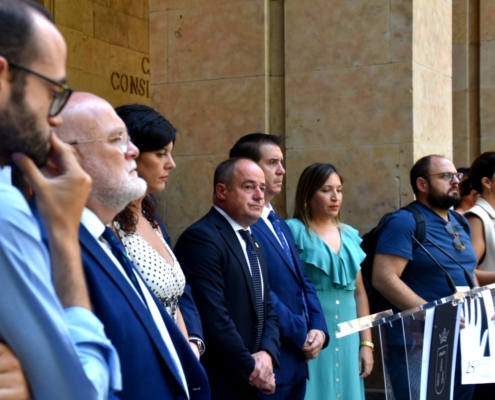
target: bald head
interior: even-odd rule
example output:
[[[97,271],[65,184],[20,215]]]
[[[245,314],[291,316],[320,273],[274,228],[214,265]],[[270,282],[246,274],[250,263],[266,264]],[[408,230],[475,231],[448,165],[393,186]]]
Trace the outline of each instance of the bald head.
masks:
[[[110,104],[105,100],[91,93],[79,92],[74,92],[68,102],[61,114],[63,118],[63,123],[54,129],[58,136],[65,142],[70,142],[97,138],[100,132],[109,121],[113,121],[118,127],[119,123],[122,130],[126,130],[125,125],[117,115]]]
[[[92,94],[77,92],[72,95],[62,114],[63,122],[55,131],[63,141],[73,143],[83,169],[93,178],[93,186],[87,206],[105,223],[109,223],[114,217],[132,201],[144,196],[146,189],[146,182],[137,176],[135,157],[140,153],[131,142],[127,142],[127,149],[124,153],[122,146],[122,138],[127,138],[127,131],[125,125],[108,102]]]

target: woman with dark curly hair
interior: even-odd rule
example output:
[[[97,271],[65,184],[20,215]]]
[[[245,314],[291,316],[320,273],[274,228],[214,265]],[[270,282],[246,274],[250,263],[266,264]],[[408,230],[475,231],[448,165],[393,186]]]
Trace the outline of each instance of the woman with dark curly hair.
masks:
[[[138,175],[147,182],[147,191],[144,197],[132,202],[120,213],[114,219],[113,226],[134,265],[150,288],[159,299],[184,335],[189,341],[187,330],[178,304],[185,287],[185,277],[180,266],[160,228],[160,222],[155,212],[156,204],[152,194],[163,191],[169,176],[170,171],[176,167],[171,155],[176,135],[176,129],[161,115],[153,109],[145,105],[126,105],[116,108],[116,112],[122,119],[127,127],[130,139],[140,152],[136,160]],[[191,346],[195,350],[196,344]]]

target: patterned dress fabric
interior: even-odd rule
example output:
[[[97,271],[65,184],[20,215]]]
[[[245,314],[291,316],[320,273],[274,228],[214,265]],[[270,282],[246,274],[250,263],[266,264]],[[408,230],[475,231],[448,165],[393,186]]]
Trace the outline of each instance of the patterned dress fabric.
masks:
[[[177,311],[179,298],[183,294],[185,285],[185,277],[179,264],[172,251],[163,238],[159,231],[155,229],[155,231],[162,241],[174,260],[174,264],[170,265],[153,247],[136,233],[128,234],[119,229],[119,234],[130,259],[143,278],[146,283],[164,306],[171,317],[177,322]]]
[[[348,225],[344,225],[340,228],[341,242],[341,247],[337,255],[312,230],[309,235],[303,223],[298,218],[286,221],[291,229],[307,274],[314,285],[323,309],[330,336],[329,347],[322,351],[317,359],[309,362],[309,378],[305,400],[326,400],[330,399],[351,400],[365,400],[364,383],[360,377],[359,360],[360,336],[356,334],[337,339],[335,334],[338,330],[337,324],[357,318],[356,304],[354,296],[355,284],[357,274],[360,270],[360,264],[366,256],[359,246],[361,241],[357,231]]]

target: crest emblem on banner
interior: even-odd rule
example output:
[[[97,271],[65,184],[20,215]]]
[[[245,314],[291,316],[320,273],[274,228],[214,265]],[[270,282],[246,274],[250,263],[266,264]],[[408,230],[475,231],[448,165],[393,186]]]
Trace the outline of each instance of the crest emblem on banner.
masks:
[[[449,349],[449,345],[444,345],[437,349],[436,365],[435,378],[435,393],[440,394],[444,391],[446,381],[447,373],[447,368]],[[448,337],[450,332],[444,328],[443,333],[442,331],[439,335],[440,346],[443,343],[447,343]]]

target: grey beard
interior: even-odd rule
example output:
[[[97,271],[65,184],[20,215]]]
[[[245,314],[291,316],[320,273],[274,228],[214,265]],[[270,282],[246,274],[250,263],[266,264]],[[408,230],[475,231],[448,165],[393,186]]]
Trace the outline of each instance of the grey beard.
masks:
[[[103,187],[99,187],[93,176],[93,188],[91,194],[91,196],[107,209],[115,211],[116,214],[126,208],[129,203],[144,196],[146,192],[147,186],[146,182],[142,178],[138,178],[135,182],[128,180],[124,183],[116,182],[112,185],[107,185]]]

